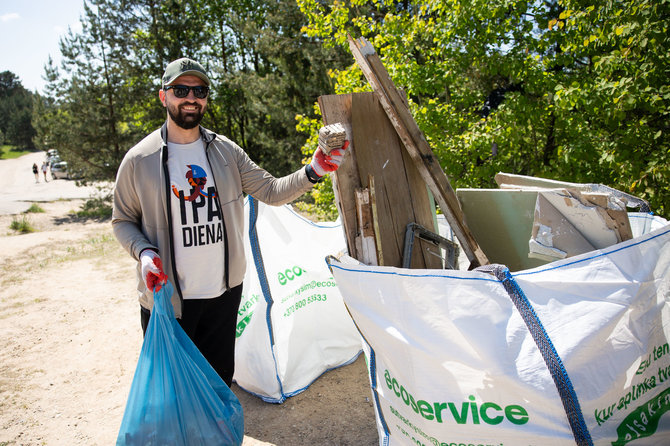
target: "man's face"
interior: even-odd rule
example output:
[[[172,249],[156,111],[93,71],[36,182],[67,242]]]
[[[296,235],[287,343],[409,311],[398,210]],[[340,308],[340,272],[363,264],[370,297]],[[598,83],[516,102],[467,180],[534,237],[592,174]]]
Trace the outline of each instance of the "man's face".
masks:
[[[198,126],[202,119],[207,106],[207,98],[199,99],[194,96],[193,91],[189,91],[188,95],[183,98],[177,98],[174,94],[174,90],[170,89],[166,91],[161,89],[159,92],[159,96],[163,104],[167,109],[169,117],[175,124],[184,129],[191,129]],[[190,75],[185,75],[177,78],[171,85],[198,86],[205,86],[205,84],[200,78]]]

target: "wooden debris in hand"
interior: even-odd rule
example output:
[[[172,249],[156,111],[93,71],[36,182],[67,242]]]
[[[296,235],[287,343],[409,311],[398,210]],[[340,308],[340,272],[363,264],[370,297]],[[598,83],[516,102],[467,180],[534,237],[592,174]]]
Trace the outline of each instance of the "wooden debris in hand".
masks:
[[[332,150],[341,148],[344,144],[347,136],[344,126],[340,123],[335,123],[333,124],[322,127],[319,132],[319,138],[318,143],[324,153],[329,155]]]

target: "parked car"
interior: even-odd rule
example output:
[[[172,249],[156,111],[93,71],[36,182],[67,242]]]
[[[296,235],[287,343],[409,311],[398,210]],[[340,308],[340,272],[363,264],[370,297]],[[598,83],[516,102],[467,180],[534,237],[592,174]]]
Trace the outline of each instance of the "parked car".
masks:
[[[69,179],[70,177],[67,167],[67,162],[63,161],[54,163],[51,167],[51,175],[54,180],[61,178]]]
[[[47,151],[47,154],[46,161],[50,168],[52,168],[54,164],[58,163],[62,161],[56,149],[51,149]]]
[[[47,162],[50,168],[51,168],[56,164],[62,162],[61,158],[57,155],[53,157],[52,157],[47,160]]]

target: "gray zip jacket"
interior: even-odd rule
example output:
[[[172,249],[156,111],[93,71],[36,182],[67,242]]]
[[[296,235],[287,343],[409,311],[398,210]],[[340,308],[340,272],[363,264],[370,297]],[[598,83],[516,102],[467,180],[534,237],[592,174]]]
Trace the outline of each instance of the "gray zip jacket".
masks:
[[[161,129],[156,130],[127,152],[118,170],[114,192],[112,222],[114,235],[120,243],[137,261],[138,290],[140,303],[144,308],[151,310],[153,306],[153,292],[147,289],[142,278],[139,257],[144,249],[155,249],[160,255],[164,270],[175,287],[172,302],[176,317],[180,318],[182,311],[182,297],[177,278],[173,247],[169,173],[167,166],[168,151],[167,144],[167,126],[163,125]],[[214,271],[210,273],[224,275],[227,290],[242,283],[245,275],[246,263],[243,241],[244,230],[244,193],[248,194],[269,205],[280,205],[288,203],[308,191],[314,184],[309,181],[304,168],[282,178],[276,178],[255,164],[239,146],[222,136],[200,127],[201,134],[217,191],[224,229],[225,271]],[[208,264],[203,258],[203,266]]]

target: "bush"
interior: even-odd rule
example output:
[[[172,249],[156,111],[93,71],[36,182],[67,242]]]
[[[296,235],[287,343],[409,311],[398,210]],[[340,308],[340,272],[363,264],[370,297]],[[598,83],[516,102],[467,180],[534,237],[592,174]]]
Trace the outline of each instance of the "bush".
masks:
[[[30,207],[30,208],[26,210],[26,213],[43,213],[46,211],[34,202]]]
[[[81,210],[76,212],[76,216],[83,218],[89,218],[104,219],[111,218],[112,212],[111,195],[107,195],[105,196],[97,197],[89,199],[82,205]]]
[[[20,218],[22,219],[14,218],[10,225],[10,229],[17,231],[21,233],[30,233],[35,231],[35,230],[28,218],[25,215]]]

